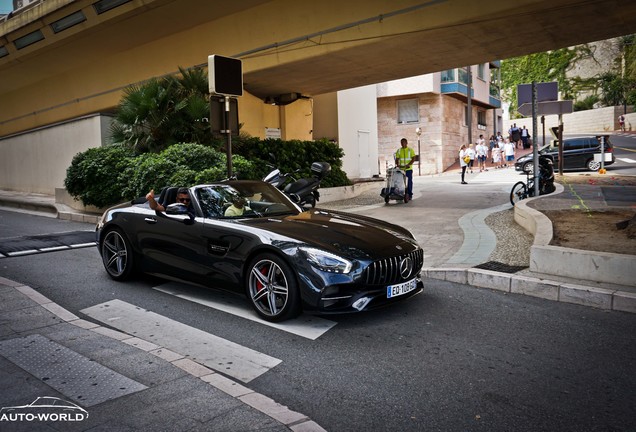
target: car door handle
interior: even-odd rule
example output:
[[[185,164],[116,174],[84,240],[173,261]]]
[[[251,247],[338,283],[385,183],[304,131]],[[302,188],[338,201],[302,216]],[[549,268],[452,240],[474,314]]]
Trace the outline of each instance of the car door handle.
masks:
[[[145,222],[151,224],[155,224],[157,223],[157,219],[152,217],[147,217],[143,219]]]

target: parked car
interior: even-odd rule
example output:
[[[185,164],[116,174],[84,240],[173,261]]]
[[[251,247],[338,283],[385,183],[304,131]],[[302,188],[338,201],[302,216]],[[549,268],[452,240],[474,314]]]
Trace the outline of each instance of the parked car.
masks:
[[[564,144],[563,151],[563,168],[566,170],[587,169],[591,171],[597,171],[601,166],[600,159],[595,159],[595,154],[601,154],[601,136],[586,136],[582,137],[568,138],[563,140]],[[515,165],[515,171],[531,172],[533,168],[533,154],[531,153],[517,159]],[[537,151],[541,154],[550,157],[553,161],[555,168],[558,167],[558,140],[551,144],[543,147]],[[610,165],[615,162],[615,158],[609,136],[605,134],[605,152],[606,154],[605,165]]]
[[[105,212],[97,226],[97,242],[106,272],[114,280],[125,280],[136,270],[186,282],[245,293],[255,311],[265,320],[280,321],[297,316],[302,310],[323,313],[355,312],[372,309],[409,297],[421,291],[423,286],[420,276],[423,260],[423,251],[409,231],[397,225],[364,216],[318,209],[304,211],[274,186],[266,182],[234,180],[190,187],[191,205],[163,202],[166,212],[152,211],[147,203],[138,204],[134,202],[117,206]],[[227,207],[239,199],[243,204],[244,212],[238,216],[225,216]],[[160,196],[173,196],[170,190]]]

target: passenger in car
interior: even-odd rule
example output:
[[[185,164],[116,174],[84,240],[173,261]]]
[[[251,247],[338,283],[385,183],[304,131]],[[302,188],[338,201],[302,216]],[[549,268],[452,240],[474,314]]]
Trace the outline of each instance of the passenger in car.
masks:
[[[239,216],[243,215],[244,211],[250,209],[246,205],[246,200],[239,196],[233,198],[232,205],[227,208],[224,214],[226,217]]]

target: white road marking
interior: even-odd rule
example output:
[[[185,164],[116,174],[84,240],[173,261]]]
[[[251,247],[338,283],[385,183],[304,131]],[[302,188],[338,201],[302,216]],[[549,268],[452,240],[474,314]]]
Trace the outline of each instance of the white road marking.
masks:
[[[260,319],[250,307],[247,301],[241,302],[236,298],[223,293],[194,287],[188,285],[175,282],[169,282],[153,288],[154,289],[174,296],[194,302],[237,316],[253,321],[309,339],[315,340],[338,323],[318,317],[304,314],[297,318],[292,320],[288,320],[283,323],[273,323]]]
[[[626,163],[636,163],[636,160],[635,160],[628,158],[616,158],[616,159]]]
[[[95,320],[105,323],[119,330],[186,356],[191,359],[212,369],[247,383],[279,364],[281,360],[275,358],[155,313],[117,299],[87,308],[81,311]]]

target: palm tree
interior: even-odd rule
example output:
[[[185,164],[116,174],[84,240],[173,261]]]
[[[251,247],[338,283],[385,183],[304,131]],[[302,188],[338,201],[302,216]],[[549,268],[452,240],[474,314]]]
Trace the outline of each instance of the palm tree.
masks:
[[[212,140],[209,123],[208,86],[207,73],[200,68],[185,70],[179,67],[180,75],[151,79],[139,85],[131,85],[124,90],[124,96],[119,104],[115,118],[111,126],[111,141],[125,143],[139,153],[148,152],[158,152],[175,143],[182,142],[209,144]]]

